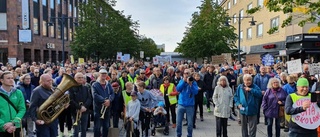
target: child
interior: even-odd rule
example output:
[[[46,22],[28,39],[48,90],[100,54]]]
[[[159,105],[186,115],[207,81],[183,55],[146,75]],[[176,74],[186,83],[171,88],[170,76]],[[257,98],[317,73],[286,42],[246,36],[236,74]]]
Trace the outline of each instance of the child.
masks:
[[[165,126],[165,128],[163,132],[164,135],[168,135],[169,133],[169,129],[168,124],[166,118],[167,111],[164,109],[165,105],[163,101],[160,101],[157,106],[157,107],[154,111],[153,113],[154,117],[154,125],[152,129],[151,135],[154,136],[155,134],[155,127],[160,127]]]
[[[130,137],[131,125],[132,125],[131,122],[135,123],[133,125],[134,133],[132,133],[132,137],[139,137],[139,130],[137,125],[139,120],[140,106],[140,102],[137,98],[137,93],[136,91],[132,91],[131,94],[131,98],[132,100],[128,102],[128,105],[126,107],[126,114],[127,122],[125,126],[127,131],[126,137]]]

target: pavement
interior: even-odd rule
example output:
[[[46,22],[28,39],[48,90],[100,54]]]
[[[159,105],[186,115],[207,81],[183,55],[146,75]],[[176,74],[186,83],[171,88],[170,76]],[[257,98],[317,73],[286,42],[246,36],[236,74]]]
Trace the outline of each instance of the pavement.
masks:
[[[193,137],[215,137],[216,135],[216,129],[215,118],[212,112],[210,113],[209,113],[205,111],[204,114],[204,121],[200,121],[198,113],[198,118],[196,122],[196,129],[193,130]],[[237,121],[233,121],[229,119],[228,120],[228,124],[230,124],[231,125],[227,127],[228,133],[228,137],[241,137],[241,127],[238,123]],[[264,119],[262,114],[260,120],[260,124],[257,125],[257,133],[256,137],[267,137],[267,127],[264,123]],[[170,130],[168,136],[163,135],[162,130],[163,132],[163,128],[161,128],[157,129],[155,137],[176,137],[176,130],[170,126]],[[93,137],[93,131],[92,126],[93,128],[93,122],[91,122],[91,126],[88,131],[87,133],[87,137]],[[182,132],[182,136],[186,136],[187,134],[187,127],[183,126]],[[121,126],[120,129],[120,137],[125,137],[125,131]],[[286,137],[288,136],[288,132],[284,132],[282,128],[281,130],[281,136],[279,137]],[[273,136],[275,136],[274,125],[273,127]],[[120,122],[119,125],[122,125],[122,122]],[[206,110],[206,107],[204,107],[204,110]],[[66,135],[66,131],[65,129],[65,133]],[[182,122],[185,123],[185,122],[186,121]],[[141,131],[140,134],[141,136]]]

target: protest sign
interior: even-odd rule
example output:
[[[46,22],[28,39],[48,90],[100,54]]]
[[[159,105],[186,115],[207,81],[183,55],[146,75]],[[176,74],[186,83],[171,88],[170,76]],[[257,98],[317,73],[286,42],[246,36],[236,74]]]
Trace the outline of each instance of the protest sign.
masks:
[[[83,64],[84,62],[84,58],[78,58],[78,62],[79,64]]]
[[[223,53],[220,55],[224,55],[225,56],[225,60],[229,63],[231,64],[232,62],[232,54],[230,53]]]
[[[122,52],[117,52],[117,56],[116,60],[121,60],[122,58]]]
[[[268,66],[270,66],[274,64],[274,57],[272,55],[268,54],[267,54],[263,56],[262,61],[263,65]]]
[[[301,73],[302,72],[302,68],[301,59],[297,59],[297,60],[288,61],[287,64],[288,73],[291,74],[297,73]]]
[[[212,63],[215,64],[221,64],[227,62],[225,60],[225,56],[223,55],[215,55],[217,56],[212,56]]]
[[[251,55],[246,55],[246,63],[249,64],[260,64],[261,62],[260,54],[249,54]]]
[[[156,65],[159,63],[158,58],[157,57],[153,57],[153,64]]]
[[[320,64],[316,63],[312,63],[314,64],[310,64],[309,69],[310,75],[313,75],[320,74]]]
[[[320,110],[316,102],[312,103],[311,103],[310,107],[305,110],[304,112],[296,114],[297,115],[292,115],[292,120],[297,124],[302,127],[306,129],[316,129],[320,124]],[[305,97],[303,98],[301,98],[294,103],[293,106],[294,108],[301,107],[304,101],[309,101],[312,99]]]

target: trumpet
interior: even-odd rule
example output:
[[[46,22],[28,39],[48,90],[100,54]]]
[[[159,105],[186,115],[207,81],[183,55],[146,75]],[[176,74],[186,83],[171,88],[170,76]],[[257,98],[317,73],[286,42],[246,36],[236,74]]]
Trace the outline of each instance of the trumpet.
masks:
[[[80,120],[82,115],[81,108],[77,110],[76,119],[74,124],[73,125],[73,126],[77,126],[78,124],[79,119]],[[84,104],[82,102],[79,103],[80,107]]]
[[[101,117],[99,118],[104,119],[104,116],[106,111],[108,107],[103,105],[102,104],[102,108],[100,112],[101,113]]]

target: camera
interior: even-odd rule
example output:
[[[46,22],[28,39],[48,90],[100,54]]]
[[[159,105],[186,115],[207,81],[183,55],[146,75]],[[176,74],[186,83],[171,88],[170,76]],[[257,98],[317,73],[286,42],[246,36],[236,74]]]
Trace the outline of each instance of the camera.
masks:
[[[188,77],[188,81],[192,82],[193,80],[194,82],[194,78],[192,77]]]

